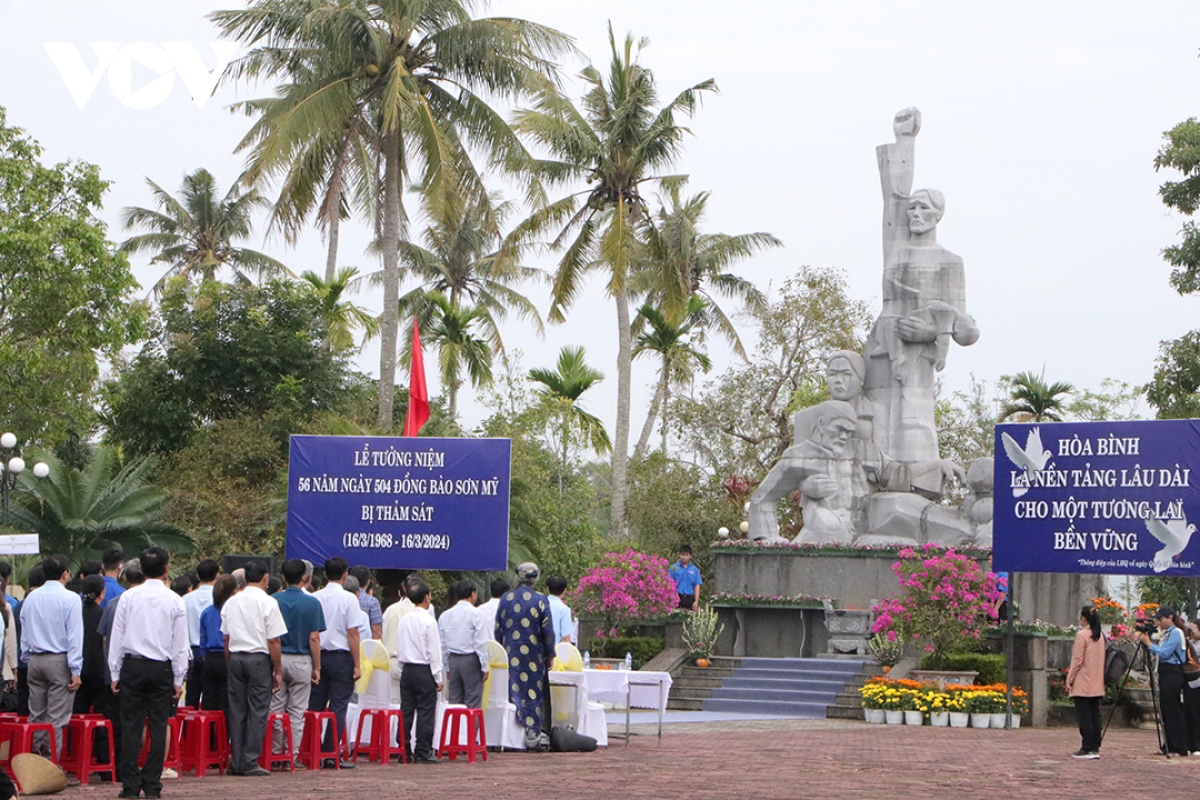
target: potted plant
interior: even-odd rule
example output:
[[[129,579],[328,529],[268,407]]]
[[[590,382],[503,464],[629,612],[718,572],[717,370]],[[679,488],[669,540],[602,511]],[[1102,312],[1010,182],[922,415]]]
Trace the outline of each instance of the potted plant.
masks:
[[[682,625],[682,639],[688,650],[688,656],[694,659],[697,667],[708,667],[718,639],[724,628],[723,624],[718,623],[717,612],[709,608],[704,608],[689,615]]]
[[[945,727],[949,725],[948,696],[946,692],[935,689],[929,689],[922,692],[921,707],[929,716],[931,726],[938,727]]]
[[[924,706],[923,697],[923,690],[911,689],[905,692],[904,708],[905,724],[912,726],[919,726],[923,725],[926,710]]]
[[[900,725],[904,723],[904,694],[898,686],[888,685],[881,694],[881,705],[885,712],[885,720],[888,725]]]
[[[894,631],[890,631],[886,634],[876,634],[869,639],[869,645],[885,676],[900,659],[904,644],[903,640]]]
[[[966,709],[970,715],[970,727],[975,728],[987,728],[992,727],[991,715],[997,713],[1003,713],[1005,700],[1004,694],[990,689],[963,692],[966,703]]]
[[[873,724],[881,724],[885,722],[886,715],[882,702],[882,695],[887,687],[882,681],[871,679],[860,688],[861,704],[864,710],[864,715],[867,722]]]
[[[907,547],[900,551],[900,560],[891,565],[902,592],[898,597],[883,600],[873,608],[876,618],[871,631],[892,640],[908,641],[930,653],[931,669],[944,672],[943,658],[946,654],[969,651],[977,647],[980,634],[994,617],[996,601],[1003,595],[997,588],[995,576],[985,571],[976,560],[951,550],[940,552],[928,547],[922,548]]]
[[[969,720],[969,715],[966,710],[966,706],[965,699],[961,691],[950,690],[946,692],[945,706],[949,720],[949,726],[955,728],[967,728]]]

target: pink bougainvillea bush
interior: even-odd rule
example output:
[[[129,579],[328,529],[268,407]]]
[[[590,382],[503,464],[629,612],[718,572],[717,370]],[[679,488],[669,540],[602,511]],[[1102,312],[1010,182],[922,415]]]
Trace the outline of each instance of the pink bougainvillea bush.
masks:
[[[933,654],[935,662],[944,654],[972,650],[995,615],[996,602],[1001,597],[994,574],[989,573],[975,560],[952,550],[937,552],[931,548],[915,549],[910,547],[899,551],[900,560],[891,565],[903,592],[897,597],[884,600],[874,607],[876,618],[872,630],[892,641],[907,640]]]
[[[667,575],[668,563],[664,558],[627,549],[621,552],[606,553],[580,580],[575,590],[570,593],[570,605],[579,613],[599,617],[604,623],[598,635],[617,636],[638,621],[661,617],[670,613],[679,601],[673,584]]]

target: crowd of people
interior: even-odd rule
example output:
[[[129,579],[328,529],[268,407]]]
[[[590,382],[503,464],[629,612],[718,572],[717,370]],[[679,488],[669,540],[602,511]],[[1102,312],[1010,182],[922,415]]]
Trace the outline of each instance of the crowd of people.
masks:
[[[540,570],[532,563],[518,566],[516,587],[501,577],[490,584],[490,598],[481,604],[478,587],[467,579],[451,585],[448,608],[436,616],[429,584],[414,572],[384,609],[371,571],[334,556],[323,563],[321,580],[310,561],[285,560],[276,578],[263,561],[251,560],[227,575],[209,558],[171,579],[169,553],[152,546],[129,560],[118,547],[105,552],[101,561],[85,561],[73,575],[67,556],[47,557],[30,570],[23,600],[7,592],[13,566],[0,561],[0,620],[3,624],[3,708],[52,725],[53,736],[35,736],[34,752],[51,757],[62,751],[64,733],[72,714],[103,713],[113,724],[112,751],[123,798],[160,798],[169,718],[182,706],[224,713],[229,740],[229,773],[252,778],[271,774],[259,765],[270,713],[290,715],[292,756],[300,755],[305,710],[333,712],[339,742],[347,741],[347,715],[361,671],[362,642],[378,639],[390,656],[390,701],[402,708],[411,762],[437,763],[433,740],[437,699],[445,687],[448,702],[482,708],[489,667],[488,640],[500,641],[511,665],[509,693],[529,749],[548,750],[548,677],[559,641],[575,641],[576,620],[562,598],[568,583],[558,576],[547,581],[549,597],[535,590]],[[275,754],[284,753],[288,740],[278,722],[268,741]],[[333,725],[325,730],[325,751],[335,752]],[[321,767],[351,769],[355,762],[326,760]],[[148,755],[139,767],[143,731],[148,731]],[[103,738],[95,744],[104,758],[111,743]]]
[[[1138,630],[1139,641],[1155,659],[1157,701],[1161,715],[1161,751],[1167,756],[1200,756],[1200,620],[1186,621],[1169,606],[1160,606],[1154,612],[1153,619],[1157,640],[1150,636],[1151,625]],[[1080,628],[1075,637],[1065,687],[1075,704],[1081,737],[1081,748],[1071,755],[1078,759],[1098,759],[1104,731],[1101,715],[1101,705],[1106,693],[1106,680],[1115,676],[1106,675],[1108,644],[1097,608],[1086,605],[1081,611]]]

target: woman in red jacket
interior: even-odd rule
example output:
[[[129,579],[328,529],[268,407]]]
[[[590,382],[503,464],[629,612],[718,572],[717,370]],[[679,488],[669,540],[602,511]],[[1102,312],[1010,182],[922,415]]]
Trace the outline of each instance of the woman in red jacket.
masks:
[[[1082,742],[1081,748],[1071,756],[1080,759],[1098,759],[1102,733],[1100,706],[1105,693],[1104,676],[1106,641],[1101,631],[1099,614],[1093,606],[1082,608],[1080,620],[1081,629],[1076,635],[1073,645],[1071,663],[1065,683],[1067,691],[1074,701]]]

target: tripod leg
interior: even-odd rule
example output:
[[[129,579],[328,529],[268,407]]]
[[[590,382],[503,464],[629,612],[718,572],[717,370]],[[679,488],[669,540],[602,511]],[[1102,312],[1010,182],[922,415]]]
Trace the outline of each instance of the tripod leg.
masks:
[[[1157,735],[1160,750],[1170,759],[1171,753],[1167,750],[1162,726],[1159,695],[1156,674],[1149,649],[1142,643],[1140,646],[1149,680]]]

